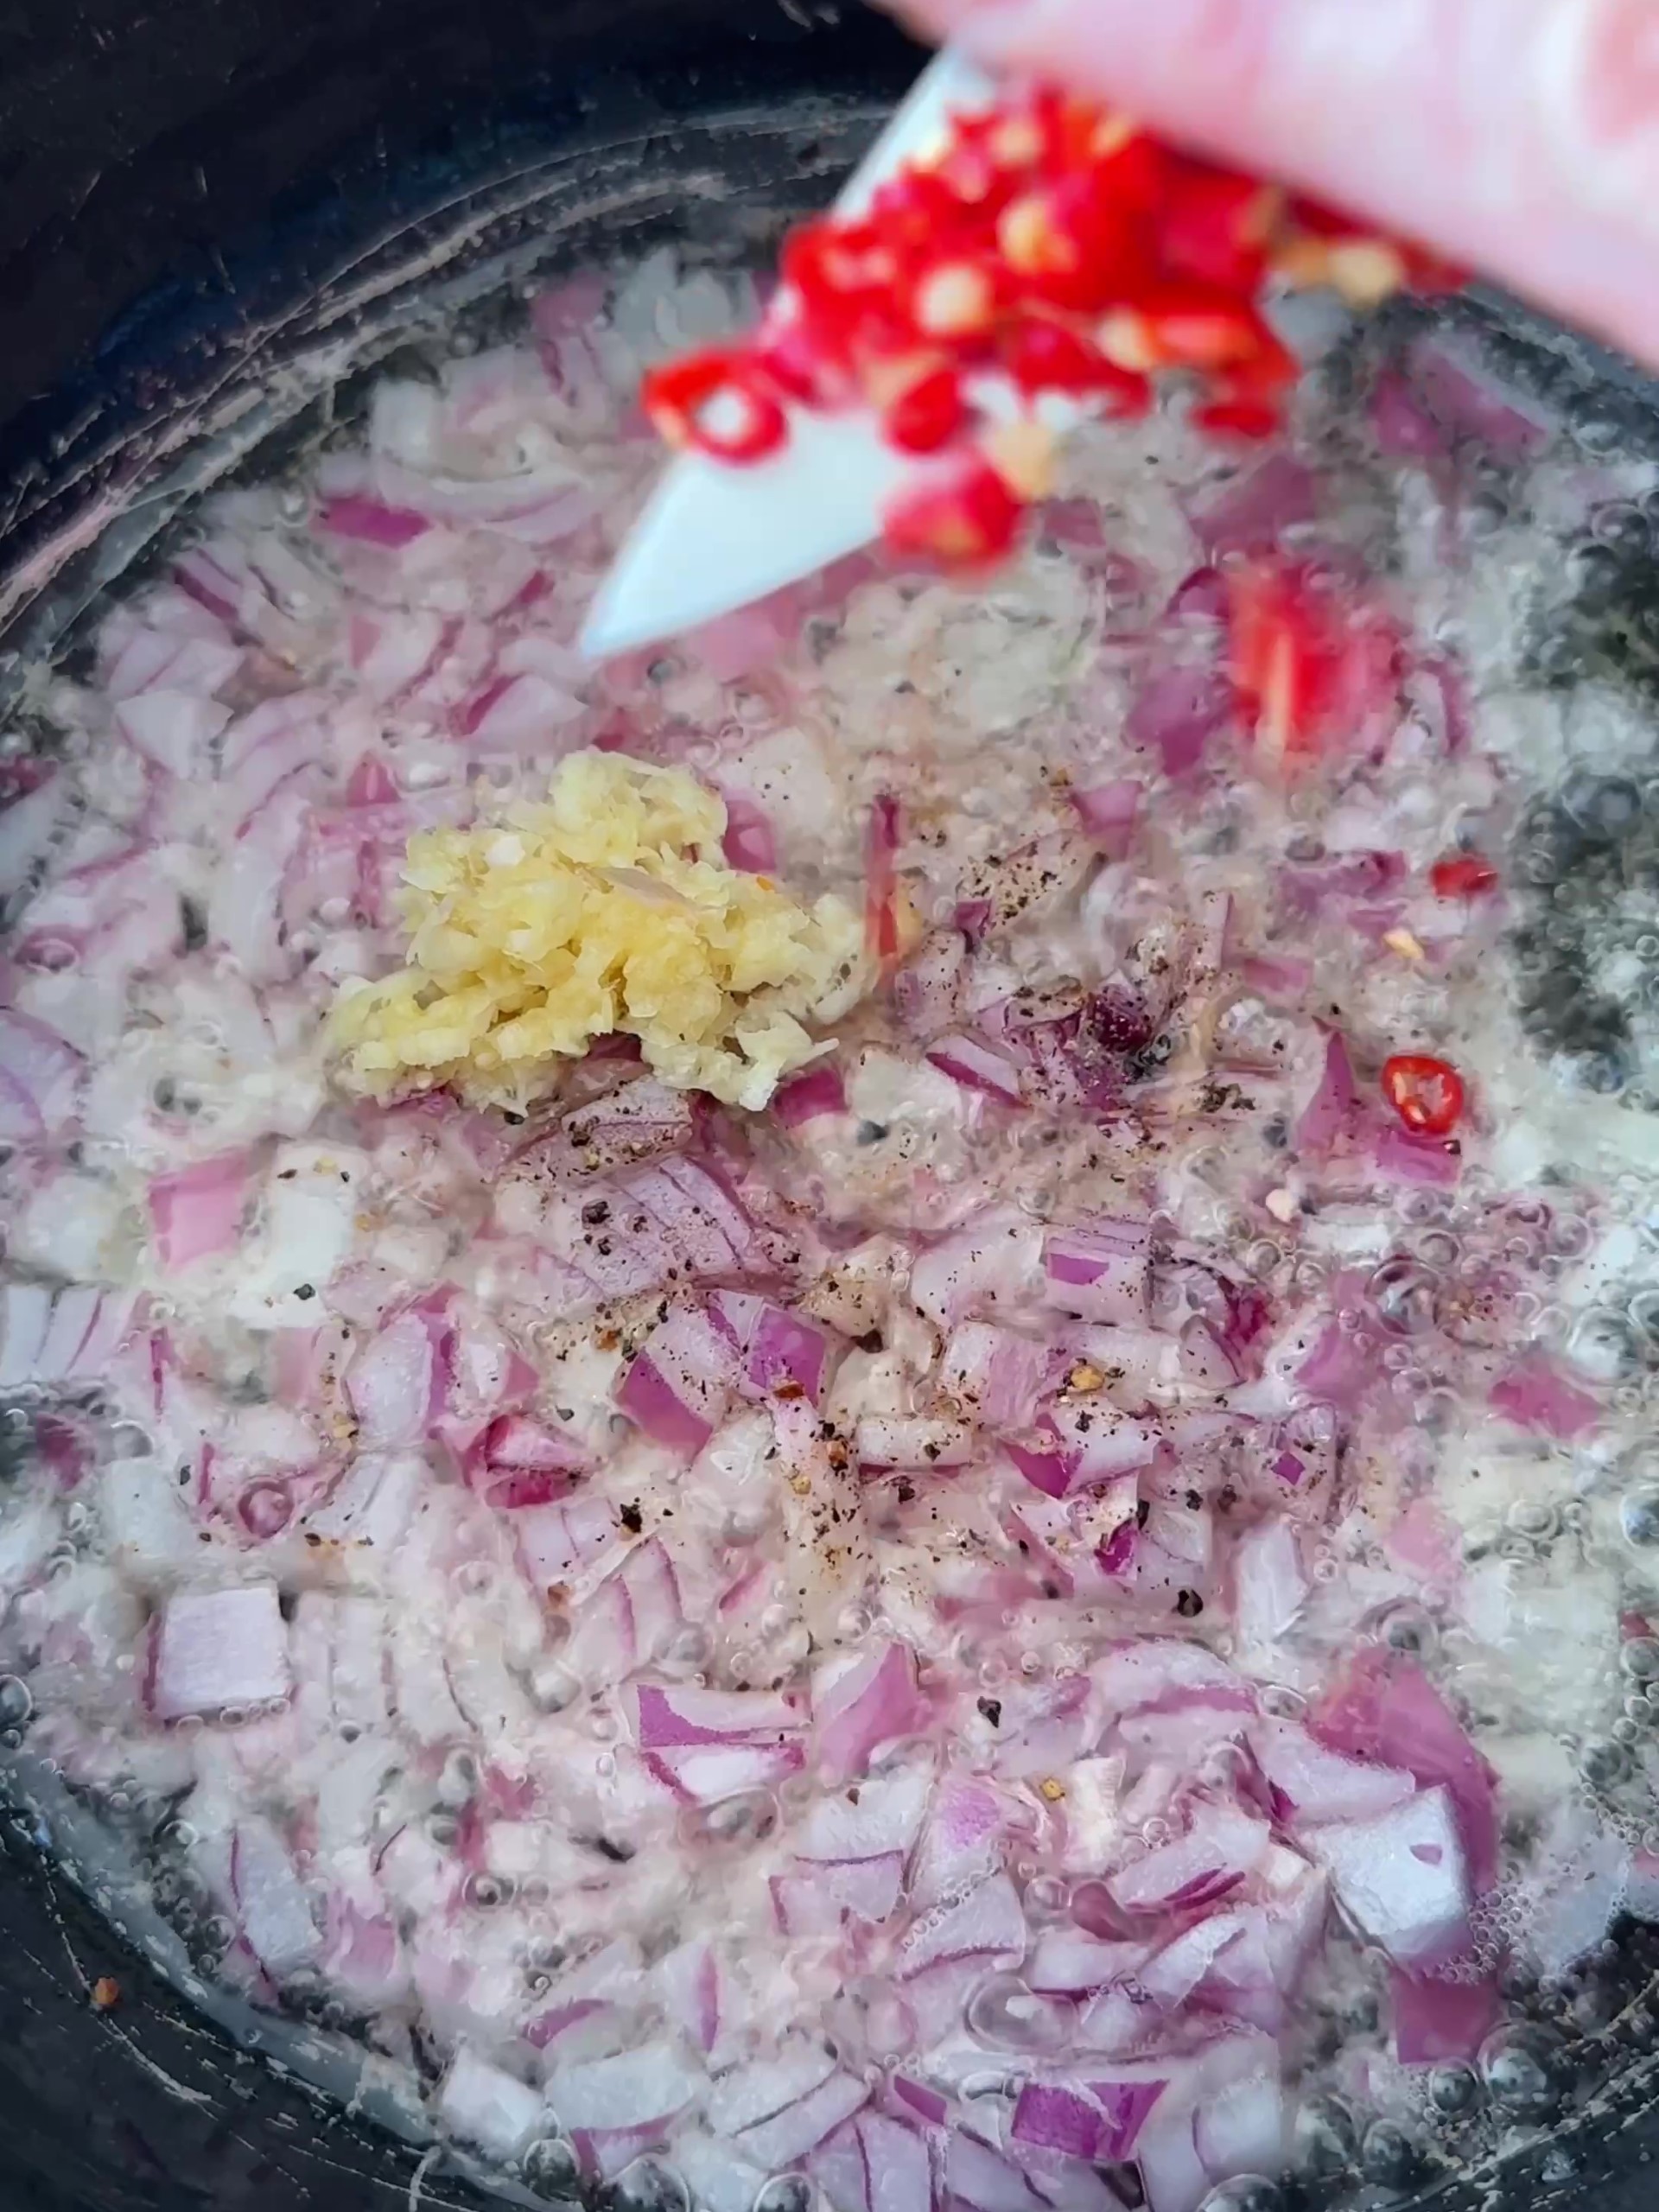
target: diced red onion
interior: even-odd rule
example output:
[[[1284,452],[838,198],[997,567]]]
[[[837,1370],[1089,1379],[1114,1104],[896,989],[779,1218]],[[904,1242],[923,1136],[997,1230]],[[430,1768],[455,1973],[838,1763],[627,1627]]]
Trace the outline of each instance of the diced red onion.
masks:
[[[1499,2018],[1498,1993],[1493,1980],[1452,1981],[1413,1975],[1396,1967],[1389,1974],[1395,2056],[1402,2065],[1467,2063],[1474,2060]]]
[[[963,1422],[944,1418],[925,1416],[866,1415],[858,1421],[855,1433],[855,1452],[861,1465],[870,1468],[945,1469],[966,1465],[976,1457],[977,1443],[972,1429]]]
[[[440,2118],[453,2133],[499,2159],[512,2160],[545,2125],[545,2109],[539,2093],[463,2046],[456,2054],[440,2092],[437,2107]]]
[[[1319,506],[1316,478],[1306,465],[1287,454],[1274,454],[1239,477],[1220,496],[1193,515],[1194,531],[1211,562],[1230,555],[1269,553],[1278,549],[1289,533],[1318,519]]]
[[[1024,1105],[1018,1065],[985,1042],[962,1032],[936,1040],[926,1051],[927,1060],[966,1089],[989,1096],[1007,1105]]]
[[[1325,1745],[1352,1757],[1410,1771],[1424,1790],[1443,1783],[1454,1799],[1471,1876],[1478,1891],[1486,1891],[1497,1873],[1498,1846],[1496,1772],[1474,1746],[1445,1700],[1419,1669],[1389,1651],[1360,1651],[1350,1662],[1347,1676],[1309,1715],[1310,1731]]]
[[[1598,1401],[1564,1377],[1543,1353],[1529,1352],[1491,1387],[1490,1402],[1495,1410],[1521,1427],[1567,1443],[1586,1433],[1599,1423],[1603,1413]]]
[[[1050,1230],[1045,1240],[1046,1298],[1052,1304],[1089,1319],[1111,1325],[1143,1325],[1147,1319],[1147,1295],[1150,1275],[1150,1227],[1145,1222],[1097,1220],[1086,1229]]]
[[[1324,1156],[1334,1143],[1352,1128],[1359,1107],[1359,1096],[1344,1039],[1338,1030],[1327,1031],[1321,1078],[1297,1126],[1295,1139],[1298,1152],[1314,1157]]]
[[[807,1718],[785,1694],[763,1692],[734,1692],[642,1684],[633,1693],[636,1739],[643,1748],[658,1750],[691,1745],[778,1742],[804,1728]]]
[[[821,1062],[781,1084],[772,1096],[770,1110],[785,1128],[797,1128],[823,1116],[842,1115],[848,1109],[844,1083],[838,1067]]]
[[[832,1662],[819,1672],[813,1683],[813,1746],[819,1766],[830,1776],[862,1775],[878,1745],[899,1739],[922,1724],[926,1712],[915,1687],[913,1655],[906,1645],[878,1642],[855,1658]]]
[[[1304,1831],[1306,1849],[1330,1875],[1338,1897],[1354,1923],[1402,1968],[1429,1967],[1464,1951],[1469,1942],[1468,1912],[1472,1900],[1453,1800],[1444,1787],[1421,1791],[1403,1804],[1365,1821],[1329,1823]]]
[[[223,1154],[181,1170],[151,1179],[147,1195],[157,1254],[164,1268],[177,1268],[232,1247],[236,1243],[246,1206],[253,1164],[248,1151]]]
[[[1017,1892],[1008,1877],[999,1873],[982,1882],[954,1904],[944,1905],[918,1919],[899,1946],[898,1971],[906,1980],[942,1961],[970,1958],[1017,1964],[1025,1954],[1028,1933]]]
[[[982,1215],[978,1221],[916,1255],[911,1271],[911,1295],[917,1306],[940,1328],[947,1327],[976,1312],[1019,1301],[1037,1281],[1041,1262],[1042,1231],[1039,1225],[1013,1209],[995,1209]]]
[[[1235,702],[1231,688],[1225,680],[1205,668],[1175,665],[1150,675],[1130,709],[1124,725],[1125,741],[1134,747],[1157,753],[1164,773],[1176,779],[1191,773],[1202,761],[1213,741],[1234,720]]]
[[[400,548],[425,534],[431,526],[424,517],[408,509],[400,509],[366,497],[348,495],[326,499],[318,510],[315,526],[327,534],[390,548]]]
[[[1549,442],[1554,429],[1535,407],[1513,391],[1491,384],[1451,339],[1439,335],[1420,339],[1410,351],[1411,384],[1430,415],[1453,434],[1470,437],[1501,460],[1520,461],[1531,457]]]
[[[359,1441],[370,1450],[381,1450],[422,1441],[443,1399],[443,1380],[429,1318],[410,1309],[402,1313],[355,1354],[346,1370],[346,1383],[359,1424]]]
[[[1450,1188],[1459,1183],[1461,1169],[1460,1146],[1457,1141],[1436,1138],[1407,1130],[1395,1122],[1379,1122],[1372,1141],[1372,1155],[1379,1170],[1391,1180],[1432,1187]]]
[[[803,2158],[868,2102],[870,2092],[864,2083],[849,2074],[836,2073],[817,2088],[772,2117],[737,2133],[733,2139],[734,2147],[765,2173],[781,2170]]]
[[[701,1308],[676,1307],[655,1329],[631,1363],[616,1394],[616,1404],[649,1435],[689,1459],[701,1452],[722,1415],[737,1371],[736,1351]]]
[[[722,854],[732,868],[767,875],[776,873],[779,864],[775,834],[769,818],[755,803],[740,795],[727,795],[727,825],[722,839]]]
[[[1085,833],[1109,860],[1122,859],[1130,849],[1144,794],[1143,785],[1131,779],[1085,787],[1071,786],[1067,793]]]
[[[168,1721],[286,1699],[291,1688],[286,1625],[282,1618],[275,1583],[259,1582],[213,1592],[181,1592],[167,1599],[156,1630],[147,1699],[157,1718]]]

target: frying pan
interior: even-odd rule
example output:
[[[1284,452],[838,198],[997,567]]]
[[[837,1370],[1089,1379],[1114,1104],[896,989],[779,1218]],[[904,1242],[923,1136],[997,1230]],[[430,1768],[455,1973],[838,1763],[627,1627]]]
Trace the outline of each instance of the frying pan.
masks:
[[[919,61],[881,19],[827,0],[162,0],[147,14],[126,0],[26,0],[7,16],[0,129],[0,703],[16,685],[21,655],[50,647],[73,658],[96,593],[156,556],[194,492],[245,466],[264,474],[353,400],[377,363],[457,317],[486,340],[513,286],[591,256],[670,237],[717,258],[763,253],[785,219],[827,200]],[[501,2185],[431,2148],[405,2113],[346,2109],[344,2068],[314,2024],[266,2022],[210,1999],[164,1926],[145,1913],[123,1870],[123,1846],[29,1765],[25,1744],[0,1780],[0,2201],[12,2212],[368,2212],[500,2203]],[[1659,2201],[1659,1935],[1626,1923],[1564,1990],[1521,1991],[1550,2088],[1463,2157],[1456,2127],[1406,2155],[1295,2175],[1249,2212],[1443,2207],[1446,2212],[1649,2212]],[[1493,301],[1457,309],[1511,373],[1547,391],[1582,435],[1631,440],[1659,457],[1655,397],[1628,368]]]

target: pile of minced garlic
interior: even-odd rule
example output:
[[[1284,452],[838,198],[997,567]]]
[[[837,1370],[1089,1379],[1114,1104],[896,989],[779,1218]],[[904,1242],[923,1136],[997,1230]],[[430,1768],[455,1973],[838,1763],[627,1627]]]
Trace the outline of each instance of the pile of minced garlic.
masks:
[[[732,868],[721,855],[728,814],[722,800],[684,772],[589,749],[561,762],[544,803],[516,798],[469,829],[427,831],[411,839],[400,904],[410,939],[406,967],[380,982],[348,982],[331,1019],[346,1080],[378,1096],[402,1089],[450,1086],[473,1103],[521,1108],[552,1087],[557,1061],[582,1055],[595,1039],[620,1033],[637,1038],[645,1063],[666,1081],[753,1110],[766,1106],[779,1081],[823,1049],[804,1024],[835,1020],[866,988],[861,920],[843,900],[828,894],[804,906],[766,876]]]

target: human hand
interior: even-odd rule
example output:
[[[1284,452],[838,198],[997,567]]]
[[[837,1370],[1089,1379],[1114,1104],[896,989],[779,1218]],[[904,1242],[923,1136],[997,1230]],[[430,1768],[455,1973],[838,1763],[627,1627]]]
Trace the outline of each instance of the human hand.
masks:
[[[888,0],[922,34],[951,41],[992,67],[1027,72],[1119,104],[1153,129],[1251,170],[1281,178],[1477,270],[1659,367],[1659,0]]]

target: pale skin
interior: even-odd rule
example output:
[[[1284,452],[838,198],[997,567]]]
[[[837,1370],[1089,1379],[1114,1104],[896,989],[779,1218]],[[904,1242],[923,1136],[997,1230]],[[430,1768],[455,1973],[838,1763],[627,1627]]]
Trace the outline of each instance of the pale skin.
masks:
[[[1659,0],[889,0],[919,33],[957,43],[994,67],[1027,72],[1113,101],[1158,130],[1240,167],[1286,179],[1463,263],[1659,370]]]

